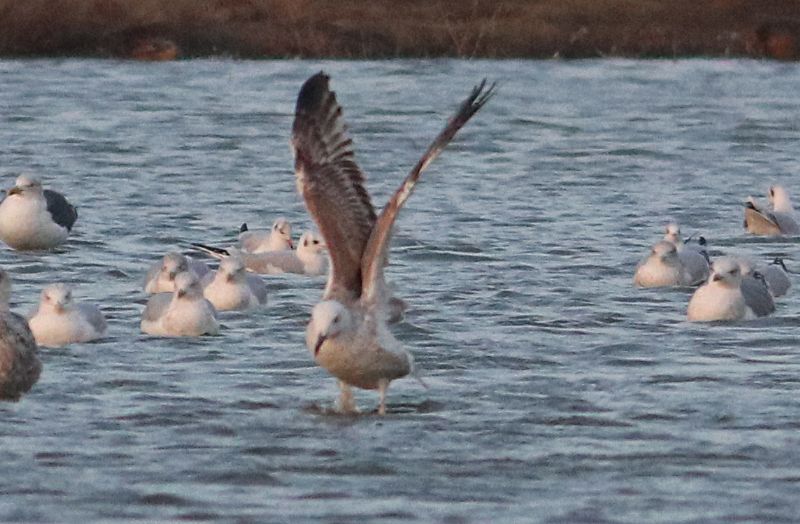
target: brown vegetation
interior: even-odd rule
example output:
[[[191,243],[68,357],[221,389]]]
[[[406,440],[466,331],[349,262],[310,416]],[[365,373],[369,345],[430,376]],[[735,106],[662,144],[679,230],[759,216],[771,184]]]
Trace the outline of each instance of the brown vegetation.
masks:
[[[221,54],[245,57],[338,57],[359,58],[447,56],[472,57],[552,57],[631,56],[635,57],[712,56],[767,56],[783,59],[797,59],[800,52],[800,8],[795,0],[344,0],[0,0],[0,55],[69,55],[168,58],[176,56],[202,56]]]

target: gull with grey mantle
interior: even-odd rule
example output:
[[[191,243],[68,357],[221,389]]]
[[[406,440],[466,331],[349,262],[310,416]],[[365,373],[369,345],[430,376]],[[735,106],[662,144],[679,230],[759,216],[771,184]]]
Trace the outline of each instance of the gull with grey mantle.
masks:
[[[340,387],[339,408],[344,411],[357,411],[350,386],[378,390],[380,395],[379,414],[385,414],[386,391],[391,381],[414,373],[413,358],[391,334],[388,323],[391,296],[384,278],[392,229],[400,209],[412,192],[421,174],[452,139],[458,131],[494,94],[494,84],[487,89],[485,80],[475,88],[417,163],[377,217],[364,183],[364,176],[355,161],[352,145],[342,118],[342,110],[329,88],[329,77],[321,72],[306,81],[299,92],[293,128],[292,146],[294,150],[297,188],[328,246],[332,267],[322,299],[314,308],[306,332],[306,343],[316,362],[337,378]]]
[[[0,204],[0,239],[13,249],[20,250],[41,250],[54,248],[66,240],[78,216],[77,211],[61,193],[48,189],[44,189],[39,178],[30,174],[22,174],[16,179],[14,187],[7,191],[7,195]]]

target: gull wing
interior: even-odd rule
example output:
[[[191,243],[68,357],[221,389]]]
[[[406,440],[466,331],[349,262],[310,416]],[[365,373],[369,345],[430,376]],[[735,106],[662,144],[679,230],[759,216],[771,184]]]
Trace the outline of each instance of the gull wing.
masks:
[[[332,271],[324,298],[348,301],[360,297],[362,284],[361,269],[362,255],[376,220],[376,214],[364,185],[364,176],[355,161],[351,140],[347,134],[340,107],[333,92],[329,91],[329,77],[321,71],[307,80],[302,86],[298,96],[292,132],[292,145],[294,149],[296,180],[298,190],[326,242],[332,263]]]
[[[774,301],[764,277],[758,273],[754,273],[743,278],[740,288],[746,304],[753,312],[756,316],[760,317],[768,315],[775,311],[775,306]]]
[[[364,298],[370,302],[384,287],[383,269],[387,261],[387,255],[394,223],[400,210],[413,191],[421,174],[452,140],[456,134],[469,120],[494,95],[496,83],[487,88],[485,78],[462,103],[458,110],[428,148],[383,209],[369,238],[362,260]]]
[[[757,208],[750,202],[747,202],[745,209],[744,227],[750,234],[763,235],[768,235],[772,236],[781,234],[781,229],[770,212],[763,212]]]

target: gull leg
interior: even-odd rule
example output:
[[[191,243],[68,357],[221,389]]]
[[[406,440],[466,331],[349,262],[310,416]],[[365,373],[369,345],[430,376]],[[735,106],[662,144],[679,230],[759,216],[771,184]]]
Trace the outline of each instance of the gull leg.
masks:
[[[339,403],[339,407],[342,412],[349,413],[353,413],[358,412],[354,399],[351,387],[347,384],[340,380],[338,382],[340,390]]]
[[[386,415],[386,408],[385,403],[386,399],[386,395],[390,381],[385,379],[381,379],[378,381],[378,385],[380,400],[378,411],[378,415]]]

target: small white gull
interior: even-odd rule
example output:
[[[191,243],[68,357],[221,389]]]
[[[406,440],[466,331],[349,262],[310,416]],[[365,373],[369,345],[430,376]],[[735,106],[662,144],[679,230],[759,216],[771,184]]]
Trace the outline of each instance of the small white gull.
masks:
[[[696,283],[688,270],[680,260],[676,246],[671,242],[662,240],[653,245],[649,255],[638,264],[634,276],[634,284],[639,287],[647,288],[675,286],[687,286]]]
[[[795,213],[787,190],[779,185],[771,185],[768,194],[770,206],[762,206],[752,196],[748,198],[745,207],[744,227],[750,234],[767,236],[790,235],[800,235],[800,228],[795,218]]]
[[[5,270],[0,269],[0,400],[16,401],[36,383],[41,373],[42,365],[37,353],[38,349],[36,342],[27,322],[23,317],[10,311],[9,306],[11,287],[10,277]]]
[[[341,109],[329,87],[329,77],[321,72],[306,81],[299,92],[293,126],[292,144],[294,149],[297,188],[328,246],[332,267],[322,299],[314,308],[306,332],[306,344],[316,362],[337,378],[340,387],[339,408],[344,411],[357,411],[350,386],[379,390],[380,398],[378,413],[386,412],[386,392],[391,381],[415,373],[413,359],[391,333],[388,324],[390,295],[384,277],[393,226],[400,210],[412,192],[421,174],[453,138],[457,132],[494,94],[494,85],[486,89],[485,81],[475,88],[417,163],[377,217],[364,183],[364,176],[355,161],[351,140],[347,135]]]
[[[696,290],[689,302],[687,316],[689,321],[700,322],[751,319],[768,314],[769,306],[764,301],[764,295],[754,287],[748,290],[748,297],[744,295],[742,286],[743,278],[740,265],[740,261],[732,257],[723,257],[714,261],[708,282]]]
[[[328,258],[325,252],[326,246],[316,234],[306,231],[300,238],[296,250],[275,251],[255,253],[241,252],[241,255],[247,269],[253,272],[261,274],[275,274],[290,273],[314,276],[326,275],[328,271]],[[223,259],[230,256],[231,250],[209,246],[204,244],[193,243],[192,246],[199,250],[216,258]]]
[[[267,289],[265,284],[258,275],[248,274],[240,252],[232,249],[229,257],[222,259],[212,281],[205,287],[203,292],[206,299],[210,301],[218,311],[249,309],[267,303]]]
[[[180,273],[186,271],[191,271],[195,273],[202,282],[209,278],[211,270],[204,262],[192,259],[182,254],[175,252],[170,252],[163,257],[161,261],[157,262],[151,266],[146,275],[144,281],[144,291],[149,294],[168,292],[166,293],[170,293],[174,291],[174,281],[176,276]]]
[[[143,312],[140,328],[145,333],[157,336],[186,337],[193,337],[207,334],[214,335],[218,333],[219,329],[216,309],[203,295],[203,291],[198,277],[192,272],[182,272],[175,277],[175,289],[173,293],[159,293],[151,296]]]
[[[86,342],[100,338],[105,334],[107,327],[106,321],[100,309],[95,305],[87,303],[74,303],[71,285],[59,284],[48,285],[42,292],[38,309],[29,320],[29,324],[36,340],[39,345],[49,347],[58,347],[73,343]]]
[[[692,284],[698,284],[703,282],[708,278],[710,271],[710,265],[705,240],[702,236],[698,242],[686,243],[682,237],[679,225],[675,222],[669,222],[666,227],[663,240],[673,243],[676,247],[679,259],[690,275]]]
[[[7,195],[0,204],[0,239],[12,248],[19,250],[34,250],[51,249],[63,243],[67,238],[77,218],[77,211],[60,193],[43,188],[39,178],[30,174],[23,174],[17,178],[14,186],[7,191]]]
[[[242,224],[238,238],[240,249],[250,253],[255,253],[290,250],[293,249],[292,232],[292,226],[285,218],[279,217],[273,224],[271,230],[250,230],[246,224]]]

